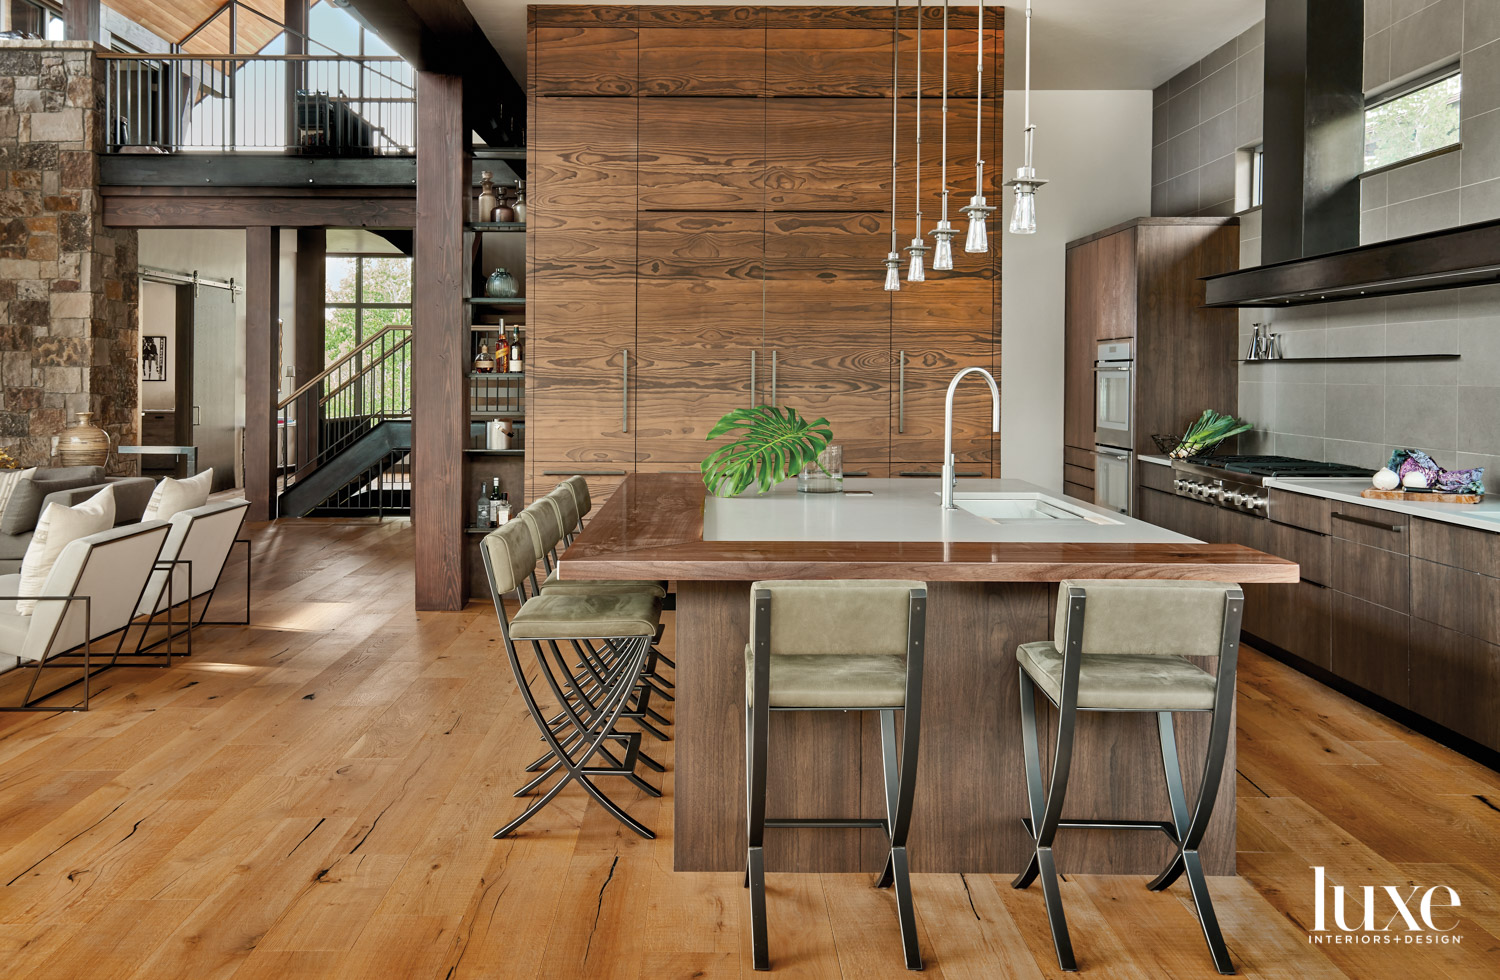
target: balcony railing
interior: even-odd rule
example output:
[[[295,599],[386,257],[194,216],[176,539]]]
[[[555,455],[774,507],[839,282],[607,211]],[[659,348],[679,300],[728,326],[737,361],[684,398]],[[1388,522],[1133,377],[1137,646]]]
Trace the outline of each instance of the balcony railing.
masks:
[[[416,100],[412,68],[399,57],[316,55],[245,55],[129,54],[112,52],[99,55],[106,63],[107,152],[116,153],[198,152],[279,152],[333,156],[408,155],[414,153]]]

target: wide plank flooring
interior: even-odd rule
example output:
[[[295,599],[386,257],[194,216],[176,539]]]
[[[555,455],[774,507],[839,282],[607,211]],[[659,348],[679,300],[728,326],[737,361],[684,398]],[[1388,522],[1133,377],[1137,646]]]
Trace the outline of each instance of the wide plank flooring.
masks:
[[[523,805],[511,795],[539,744],[509,675],[493,610],[483,603],[453,614],[413,613],[409,524],[302,520],[255,526],[254,626],[203,628],[191,659],[166,670],[121,667],[98,677],[90,713],[0,716],[0,976],[18,978],[646,978],[749,976],[747,900],[737,875],[671,873],[671,743],[646,746],[667,768],[659,801],[611,784],[615,797],[660,834],[643,842],[571,787],[512,841],[489,836]],[[1210,880],[1224,930],[1242,976],[1272,978],[1495,977],[1500,963],[1500,777],[1246,648],[1239,697],[1239,877]],[[1059,978],[1038,887],[1019,893],[997,875],[915,875],[913,887],[929,977]],[[892,897],[861,876],[771,874],[767,888],[773,961],[779,977],[904,977]],[[1112,978],[1215,977],[1183,884],[1153,895],[1141,879],[1075,875],[1062,885],[1082,974]],[[1451,885],[1462,897],[1456,945],[1311,945],[1314,864],[1351,891],[1356,915],[1361,885]],[[225,615],[244,593],[238,567],[221,585]],[[0,677],[0,696],[13,703],[20,685],[15,673]]]

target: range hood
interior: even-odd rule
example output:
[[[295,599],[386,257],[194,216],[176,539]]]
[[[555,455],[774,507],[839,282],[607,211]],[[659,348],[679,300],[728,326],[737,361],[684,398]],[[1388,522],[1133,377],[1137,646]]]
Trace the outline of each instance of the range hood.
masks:
[[[1277,307],[1391,294],[1412,293],[1500,282],[1500,220],[1492,220],[1305,258],[1269,264],[1206,278],[1206,308]]]

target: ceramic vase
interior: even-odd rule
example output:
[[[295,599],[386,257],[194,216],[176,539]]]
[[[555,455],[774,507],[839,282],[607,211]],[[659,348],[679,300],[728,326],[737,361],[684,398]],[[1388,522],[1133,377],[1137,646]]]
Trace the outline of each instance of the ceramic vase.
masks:
[[[66,429],[59,441],[58,452],[62,466],[102,466],[106,463],[110,448],[110,438],[104,430],[92,424],[93,413],[83,412],[77,414],[77,422]]]

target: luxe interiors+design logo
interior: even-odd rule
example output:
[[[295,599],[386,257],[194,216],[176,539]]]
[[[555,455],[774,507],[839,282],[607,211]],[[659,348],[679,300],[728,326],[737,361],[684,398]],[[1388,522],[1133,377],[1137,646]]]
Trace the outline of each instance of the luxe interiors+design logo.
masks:
[[[1429,886],[1365,885],[1360,890],[1361,917],[1350,922],[1351,903],[1347,901],[1345,885],[1328,885],[1324,866],[1313,866],[1315,895],[1314,927],[1308,938],[1311,944],[1404,944],[1459,944],[1463,937],[1455,932],[1459,921],[1451,911],[1462,905],[1455,889],[1445,885]]]

